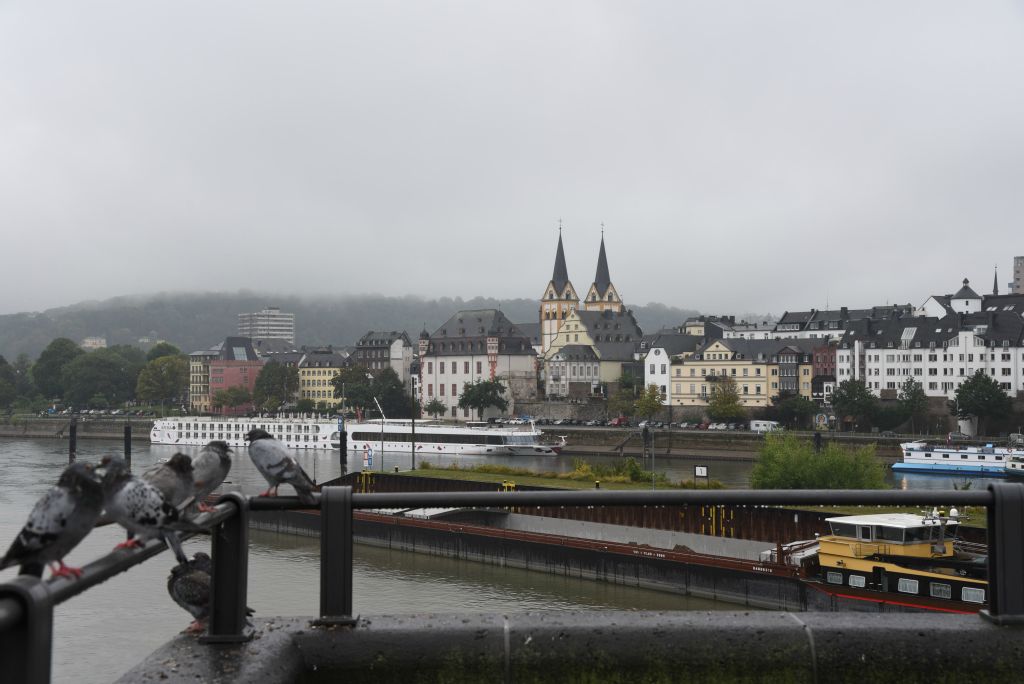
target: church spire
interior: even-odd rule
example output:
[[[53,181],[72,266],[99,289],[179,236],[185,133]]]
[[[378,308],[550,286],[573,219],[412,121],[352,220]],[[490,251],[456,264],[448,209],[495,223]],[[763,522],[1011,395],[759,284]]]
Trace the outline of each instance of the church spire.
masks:
[[[552,278],[552,282],[559,293],[564,289],[569,280],[567,270],[562,239],[562,227],[560,220],[559,225],[559,236]]]
[[[599,292],[604,293],[608,288],[611,283],[604,240],[604,228],[602,223],[602,233],[597,268],[594,282]]]

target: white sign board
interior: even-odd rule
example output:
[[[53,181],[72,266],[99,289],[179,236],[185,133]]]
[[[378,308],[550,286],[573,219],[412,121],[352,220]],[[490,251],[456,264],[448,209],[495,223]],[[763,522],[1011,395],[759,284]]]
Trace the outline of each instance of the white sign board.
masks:
[[[697,465],[699,466],[695,466],[695,472],[694,477],[708,477],[708,470],[707,466]]]

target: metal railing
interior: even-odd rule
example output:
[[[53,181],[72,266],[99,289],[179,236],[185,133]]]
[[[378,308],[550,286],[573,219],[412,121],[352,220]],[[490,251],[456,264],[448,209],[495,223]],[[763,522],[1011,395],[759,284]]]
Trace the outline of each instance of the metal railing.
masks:
[[[1024,623],[1024,545],[1019,537],[1024,526],[1024,484],[993,483],[985,490],[964,491],[834,490],[762,490],[584,491],[374,493],[354,493],[351,487],[325,487],[316,497],[320,515],[320,542],[321,546],[319,624],[352,624],[353,511],[357,509],[406,509],[424,507],[631,506],[710,505],[724,504],[762,506],[799,505],[868,505],[909,506],[938,504],[987,507],[989,606],[981,615],[999,625]],[[32,576],[20,576],[0,586],[0,669],[6,680],[32,684],[50,681],[53,607],[165,550],[162,541],[152,540],[139,550],[113,552],[85,566],[80,579],[56,578],[45,581]],[[247,497],[236,492],[222,496],[213,512],[200,515],[194,522],[212,532],[211,554],[212,560],[211,608],[207,634],[200,638],[201,643],[233,643],[251,639],[246,620],[250,511],[311,509],[294,497]]]

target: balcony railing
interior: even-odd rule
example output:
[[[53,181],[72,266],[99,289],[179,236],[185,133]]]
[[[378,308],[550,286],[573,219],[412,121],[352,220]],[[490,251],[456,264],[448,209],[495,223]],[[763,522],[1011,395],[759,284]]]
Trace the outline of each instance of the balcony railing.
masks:
[[[860,504],[889,506],[946,505],[987,507],[989,605],[981,617],[1000,625],[1024,623],[1024,548],[1019,539],[1024,516],[1024,484],[994,483],[985,490],[964,491],[834,490],[731,490],[494,492],[354,493],[350,487],[326,487],[316,497],[320,515],[320,624],[352,624],[353,510],[360,509],[443,507],[605,506],[751,505],[755,506]],[[111,553],[85,566],[79,579],[56,578],[45,581],[31,576],[20,576],[0,586],[0,669],[5,681],[35,683],[49,682],[54,607],[165,550],[163,542],[152,540],[139,550]],[[246,624],[250,511],[309,509],[293,497],[246,497],[237,492],[222,496],[213,512],[200,515],[194,522],[212,531],[212,562],[211,609],[207,634],[199,640],[203,643],[234,643],[249,640]]]

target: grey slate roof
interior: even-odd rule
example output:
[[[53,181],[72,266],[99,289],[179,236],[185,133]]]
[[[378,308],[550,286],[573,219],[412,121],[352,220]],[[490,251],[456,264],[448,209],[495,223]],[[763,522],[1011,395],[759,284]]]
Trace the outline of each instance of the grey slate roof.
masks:
[[[703,340],[700,336],[677,333],[663,333],[658,335],[651,342],[648,349],[661,348],[665,350],[666,354],[670,357],[679,354],[690,352],[694,352]]]
[[[698,348],[697,352],[702,355],[706,348],[717,342],[734,352],[739,358],[765,362],[770,361],[779,354],[789,349],[802,354],[811,355],[813,348],[821,342],[817,340],[785,339],[781,340],[721,339],[709,341]]]
[[[411,346],[411,342],[408,334],[404,331],[373,331],[371,330],[362,336],[357,343],[356,347],[389,347],[396,340],[400,338],[404,339],[406,346]]]
[[[552,277],[552,282],[557,293],[562,293],[569,281],[565,259],[561,232],[560,228],[555,262]]]
[[[527,337],[531,340],[532,344],[536,346],[541,344],[541,323],[533,322],[531,323],[514,323],[515,326],[523,336]]]
[[[564,345],[554,357],[569,361],[597,361],[598,357],[590,346],[584,345]]]
[[[963,286],[951,297],[954,299],[982,299],[973,289],[969,287],[969,280],[965,278],[963,281]]]
[[[497,337],[500,345],[499,354],[520,355],[535,355],[531,340],[518,329],[500,310],[495,309],[461,310],[451,317],[430,336],[429,355],[450,355],[487,354],[486,343],[488,336]]]
[[[594,283],[597,289],[598,293],[602,295],[606,293],[611,283],[604,240],[602,233],[598,260]]]
[[[348,366],[350,362],[348,357],[338,353],[331,349],[318,349],[308,351],[304,354],[298,365],[301,368],[342,368]]]

